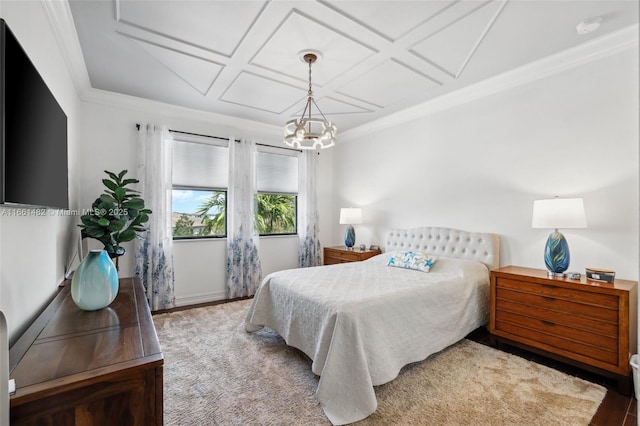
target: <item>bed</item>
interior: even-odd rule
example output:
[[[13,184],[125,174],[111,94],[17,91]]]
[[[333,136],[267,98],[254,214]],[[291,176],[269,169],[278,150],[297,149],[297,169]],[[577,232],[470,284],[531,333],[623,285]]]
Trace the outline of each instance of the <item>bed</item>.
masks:
[[[499,267],[499,238],[496,234],[468,232],[445,228],[424,227],[409,229],[394,229],[386,233],[384,253],[364,261],[275,272],[265,277],[256,293],[245,320],[245,331],[254,332],[265,326],[277,331],[288,344],[304,352],[312,361],[312,371],[320,377],[316,395],[328,419],[334,424],[348,424],[365,418],[376,410],[377,404],[374,387],[395,379],[404,365],[421,360],[455,343],[479,326],[488,323],[489,307],[489,270]],[[427,253],[438,258],[429,272],[387,266],[388,260],[397,254],[409,251]]]

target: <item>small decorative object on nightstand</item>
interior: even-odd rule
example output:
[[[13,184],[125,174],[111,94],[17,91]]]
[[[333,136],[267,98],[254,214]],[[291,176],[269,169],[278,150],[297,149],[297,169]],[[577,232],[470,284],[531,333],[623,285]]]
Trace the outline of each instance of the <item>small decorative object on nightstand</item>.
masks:
[[[324,247],[324,265],[336,264],[341,263],[362,261],[382,253],[380,249],[358,250],[350,249],[344,246],[337,246],[335,247]]]
[[[592,268],[590,267],[585,269],[586,273],[587,279],[592,280],[610,283],[614,282],[615,278],[615,271],[606,269],[598,268]]]
[[[352,225],[355,224],[362,224],[362,213],[360,208],[341,208],[339,223],[348,225],[345,232],[345,245],[348,249],[352,249],[355,243],[355,231]]]
[[[573,198],[567,199],[553,198],[555,199],[536,200],[533,207],[532,224],[532,228],[547,228],[556,229],[548,237],[545,248],[544,257],[549,276],[564,276],[564,272],[568,269],[570,261],[570,254],[568,244],[563,234],[559,232],[558,228],[584,228],[587,226],[583,202],[582,198]]]

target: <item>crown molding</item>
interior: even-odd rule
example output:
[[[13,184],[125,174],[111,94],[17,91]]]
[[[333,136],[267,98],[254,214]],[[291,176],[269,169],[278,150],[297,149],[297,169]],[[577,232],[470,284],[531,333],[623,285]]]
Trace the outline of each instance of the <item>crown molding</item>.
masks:
[[[77,36],[75,25],[68,1],[50,0],[40,0],[55,37],[57,43],[60,49],[63,54],[63,58],[70,73],[74,85],[79,96],[91,88],[90,81],[79,40]]]
[[[432,114],[462,105],[481,98],[533,82],[630,49],[638,50],[639,27],[637,23],[633,25],[539,60],[433,99],[347,131],[340,135],[340,142],[346,142]]]
[[[50,24],[57,42],[64,55],[64,59],[79,97],[81,101],[91,103],[127,109],[134,111],[151,111],[155,113],[188,120],[198,120],[222,125],[238,129],[240,135],[256,134],[267,135],[271,138],[281,137],[282,127],[267,124],[247,119],[179,106],[93,88],[91,84],[69,4],[67,0],[40,0]]]
[[[204,122],[237,129],[237,137],[246,137],[257,134],[273,137],[281,137],[282,133],[281,127],[238,117],[200,110],[133,96],[91,88],[82,95],[81,100],[84,102],[130,110],[136,112],[147,112],[151,111],[156,114],[178,119]]]

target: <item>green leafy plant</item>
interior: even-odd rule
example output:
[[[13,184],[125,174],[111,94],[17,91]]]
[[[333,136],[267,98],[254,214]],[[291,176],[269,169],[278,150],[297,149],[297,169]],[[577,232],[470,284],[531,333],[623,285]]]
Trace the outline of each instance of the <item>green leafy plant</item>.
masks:
[[[136,179],[124,179],[128,170],[123,170],[118,174],[105,170],[109,178],[104,178],[102,182],[106,188],[103,193],[93,202],[90,212],[81,216],[81,238],[94,238],[101,242],[110,257],[116,259],[126,253],[121,243],[131,241],[138,236],[138,232],[143,232],[147,229],[142,225],[147,222],[152,211],[145,208],[144,200],[139,196],[139,192],[127,186],[140,182]]]

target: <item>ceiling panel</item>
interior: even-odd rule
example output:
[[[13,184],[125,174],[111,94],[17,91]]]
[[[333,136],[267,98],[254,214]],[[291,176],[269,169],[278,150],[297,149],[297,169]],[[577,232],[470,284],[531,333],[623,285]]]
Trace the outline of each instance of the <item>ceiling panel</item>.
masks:
[[[301,94],[303,94],[298,88],[264,77],[246,72],[242,72],[238,76],[223,94],[220,100],[251,108],[259,109],[268,112],[276,114],[280,114],[289,108],[298,101],[302,102]]]
[[[232,2],[228,1],[214,1],[182,0],[178,1],[148,0],[115,0],[116,11],[118,22],[144,29],[152,33],[230,57],[233,53],[265,5],[266,1],[245,0]],[[227,18],[233,15],[233,19]]]
[[[201,95],[206,95],[218,75],[222,69],[223,65],[201,58],[167,48],[162,46],[158,46],[141,40],[132,40],[159,62],[170,70],[192,87]]]
[[[324,4],[338,11],[364,27],[381,35],[391,41],[397,40],[415,28],[436,16],[459,1],[458,0],[408,1],[401,0],[395,1],[320,1]]]
[[[505,3],[504,1],[492,1],[471,9],[461,8],[449,9],[458,13],[448,16],[451,20],[438,28],[434,28],[428,37],[413,46],[411,51],[448,74],[453,78],[458,78],[466,64],[471,58],[494,22]],[[430,25],[425,26],[431,30]]]
[[[388,60],[379,66],[362,75],[348,83],[339,89],[339,92],[360,100],[373,104],[381,108],[387,107],[400,100],[416,94],[416,92],[425,91],[437,86],[439,84],[429,77],[418,72],[395,60]]]
[[[322,113],[327,116],[344,114],[365,113],[372,112],[372,109],[365,108],[348,102],[328,97],[316,99],[316,102]],[[300,108],[291,116],[297,117],[301,116],[302,113],[306,104],[306,99],[301,101],[299,105],[295,104]]]
[[[374,50],[333,29],[324,23],[306,16],[298,11],[293,9],[286,17],[252,60],[251,64],[304,81],[308,80],[308,64],[301,62],[301,52],[309,49],[321,52],[321,60],[312,66],[313,83],[321,86],[329,82],[339,75],[344,73],[368,57],[374,54]]]

